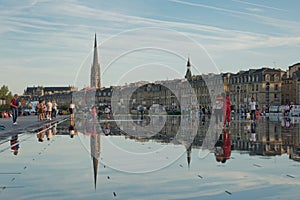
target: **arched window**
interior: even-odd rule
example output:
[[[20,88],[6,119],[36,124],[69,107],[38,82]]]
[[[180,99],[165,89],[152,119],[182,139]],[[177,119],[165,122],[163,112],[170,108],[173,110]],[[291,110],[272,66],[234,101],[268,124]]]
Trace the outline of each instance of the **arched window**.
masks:
[[[277,82],[279,81],[279,77],[278,74],[275,74],[274,77],[274,81]]]
[[[267,74],[265,76],[265,81],[270,81],[270,76],[271,75]]]

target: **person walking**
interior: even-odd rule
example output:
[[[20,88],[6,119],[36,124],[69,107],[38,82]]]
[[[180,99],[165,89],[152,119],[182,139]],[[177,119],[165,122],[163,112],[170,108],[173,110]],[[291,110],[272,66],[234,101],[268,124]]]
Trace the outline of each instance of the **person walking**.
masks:
[[[11,106],[13,120],[13,124],[16,125],[17,125],[18,109],[19,105],[18,107],[18,94],[15,94],[12,100],[11,101],[10,108]]]

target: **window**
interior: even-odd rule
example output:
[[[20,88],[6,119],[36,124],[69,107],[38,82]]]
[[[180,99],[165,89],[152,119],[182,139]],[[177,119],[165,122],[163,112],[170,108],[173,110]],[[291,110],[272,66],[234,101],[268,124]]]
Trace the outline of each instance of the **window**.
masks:
[[[274,98],[277,99],[278,97],[278,95],[276,94],[274,94]]]
[[[279,77],[276,73],[274,76],[274,81],[277,82],[279,81]]]
[[[258,84],[256,84],[256,91],[258,91]]]
[[[265,76],[265,81],[270,81],[270,76],[271,75],[267,74]]]
[[[273,90],[278,90],[278,84],[275,84],[275,89]]]

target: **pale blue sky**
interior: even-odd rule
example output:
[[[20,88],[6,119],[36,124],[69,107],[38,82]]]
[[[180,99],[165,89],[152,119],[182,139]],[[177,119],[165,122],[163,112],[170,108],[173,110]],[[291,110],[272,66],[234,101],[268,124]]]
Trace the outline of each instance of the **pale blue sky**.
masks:
[[[141,80],[172,79],[184,76],[186,59],[189,55],[193,66],[192,72],[196,74],[211,72],[236,72],[241,69],[256,68],[264,66],[285,68],[300,61],[299,55],[300,49],[300,24],[298,10],[300,2],[296,0],[255,0],[251,1],[235,0],[203,0],[199,1],[191,0],[155,0],[141,1],[135,0],[129,1],[113,0],[109,1],[91,0],[86,1],[72,0],[61,1],[55,0],[0,0],[0,85],[6,84],[14,92],[22,93],[27,86],[38,85],[74,85],[79,87],[88,86],[89,69],[92,61],[91,56],[94,33],[97,32],[101,70],[103,74],[102,85],[106,86]]]

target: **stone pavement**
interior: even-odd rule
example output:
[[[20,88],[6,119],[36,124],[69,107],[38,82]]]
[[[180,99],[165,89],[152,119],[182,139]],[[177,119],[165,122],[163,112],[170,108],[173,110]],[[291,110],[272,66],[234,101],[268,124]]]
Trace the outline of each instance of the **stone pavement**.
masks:
[[[49,121],[50,120],[44,121],[39,121],[37,116],[36,115],[32,116],[21,116],[17,118],[17,125],[13,125],[12,120],[12,118],[0,118],[0,125],[6,126],[4,130],[0,129],[0,141],[12,135],[18,134],[26,132],[31,132],[43,126],[45,123],[54,122],[60,121],[64,119],[69,117],[68,115],[60,116],[59,115],[56,119]]]

